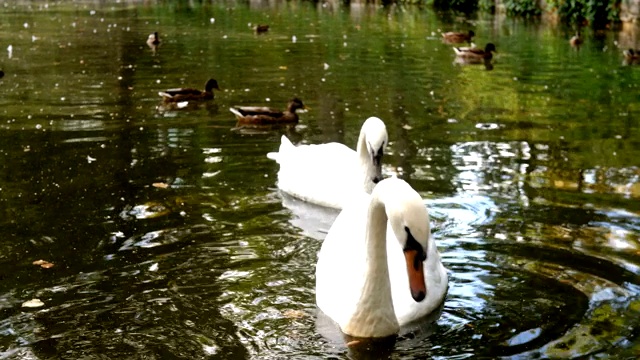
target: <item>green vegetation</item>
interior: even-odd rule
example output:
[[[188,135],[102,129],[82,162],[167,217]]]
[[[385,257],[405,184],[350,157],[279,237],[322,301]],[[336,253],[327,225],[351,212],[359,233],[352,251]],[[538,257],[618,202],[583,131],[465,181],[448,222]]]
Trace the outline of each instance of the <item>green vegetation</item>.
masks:
[[[549,0],[545,1],[537,0],[424,0],[423,2],[428,4],[432,3],[434,7],[441,9],[450,9],[468,13],[473,12],[478,10],[488,12],[503,11],[512,16],[529,17],[539,16],[545,13],[557,15],[563,22],[574,23],[587,23],[595,25],[599,25],[619,21],[620,9],[621,0],[606,1],[598,0]],[[412,3],[421,2],[414,0],[406,0]]]

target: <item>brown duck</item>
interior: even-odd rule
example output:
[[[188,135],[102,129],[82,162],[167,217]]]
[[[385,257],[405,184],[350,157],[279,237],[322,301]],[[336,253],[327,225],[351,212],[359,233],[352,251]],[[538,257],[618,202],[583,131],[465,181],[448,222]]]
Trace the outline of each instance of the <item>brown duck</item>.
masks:
[[[147,40],[147,42],[148,46],[152,48],[156,47],[160,45],[160,41],[159,37],[158,32],[153,32],[155,33],[150,34]]]
[[[231,107],[229,110],[236,116],[239,125],[263,125],[286,124],[293,124],[298,123],[299,119],[296,110],[303,109],[308,109],[299,98],[293,98],[288,104],[287,109],[283,111],[281,110],[267,107],[249,106],[241,106]]]
[[[493,43],[489,43],[485,46],[484,50],[479,48],[473,47],[453,47],[457,57],[462,58],[469,60],[491,60],[493,55],[492,52],[497,52],[495,45]]]
[[[450,32],[442,33],[443,39],[445,42],[452,43],[461,43],[468,42],[470,43],[472,38],[476,35],[475,34],[472,30],[470,30],[466,33],[462,32]]]
[[[640,61],[640,52],[639,50],[635,50],[632,48],[623,51],[624,59],[624,63],[628,65],[634,64],[638,64]]]
[[[269,25],[267,24],[259,24],[254,27],[254,31],[258,34],[264,33],[268,31],[269,29]]]
[[[165,102],[172,102],[195,101],[201,101],[210,100],[214,98],[213,89],[221,90],[220,89],[217,82],[215,79],[209,79],[205,85],[205,89],[201,90],[190,88],[181,88],[169,89],[159,93],[160,96],[162,96]]]
[[[579,30],[574,36],[570,38],[569,42],[571,46],[576,47],[581,45],[582,43],[583,45],[583,40],[581,36]]]

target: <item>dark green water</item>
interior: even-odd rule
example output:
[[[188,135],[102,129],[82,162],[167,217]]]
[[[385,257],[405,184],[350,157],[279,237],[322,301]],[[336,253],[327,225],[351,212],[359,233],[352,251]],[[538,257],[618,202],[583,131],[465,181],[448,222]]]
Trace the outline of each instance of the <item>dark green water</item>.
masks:
[[[5,3],[0,14],[0,66],[5,73],[0,88],[0,359],[330,358],[360,357],[340,343],[324,338],[316,328],[314,265],[321,242],[335,214],[284,199],[275,188],[277,166],[264,155],[277,149],[282,133],[304,143],[339,141],[354,146],[363,119],[375,115],[386,121],[391,143],[385,161],[386,174],[398,173],[423,195],[451,283],[441,316],[418,331],[400,337],[387,356],[394,359],[529,358],[634,358],[640,354],[640,130],[640,67],[623,66],[621,49],[639,34],[638,29],[584,30],[585,44],[576,50],[567,43],[574,30],[555,25],[490,17],[462,18],[424,8],[275,2],[203,5],[88,3]],[[281,108],[295,94],[311,107],[294,130],[234,131],[235,119],[227,108],[239,104],[268,104]],[[492,67],[456,65],[451,46],[441,43],[439,31],[474,29],[478,45],[493,41],[499,50]],[[200,87],[210,76],[217,79],[222,89],[211,104],[183,110],[158,109],[160,89],[182,86]],[[163,42],[155,54],[144,43],[152,31],[159,31]],[[253,34],[251,25],[268,22],[272,29],[264,35]],[[36,297],[45,305],[26,309],[21,304]],[[39,258],[55,264],[51,269],[32,264]]]

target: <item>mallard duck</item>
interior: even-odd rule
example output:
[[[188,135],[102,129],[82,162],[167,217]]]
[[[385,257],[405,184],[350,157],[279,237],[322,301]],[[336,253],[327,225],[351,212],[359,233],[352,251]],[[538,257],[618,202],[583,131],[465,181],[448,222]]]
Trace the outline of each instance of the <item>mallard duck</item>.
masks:
[[[624,59],[624,63],[628,65],[631,64],[636,64],[640,62],[640,51],[631,48],[623,51]]]
[[[470,59],[481,60],[490,60],[493,56],[492,52],[497,52],[495,45],[492,43],[487,43],[484,50],[479,48],[473,47],[453,47],[457,57],[472,60]]]
[[[160,44],[160,40],[158,34],[158,32],[153,32],[155,33],[150,34],[147,40],[147,42],[148,46],[152,48],[156,47]]]
[[[460,32],[450,32],[442,33],[443,39],[445,42],[454,43],[461,43],[468,42],[470,43],[472,38],[476,35],[475,34],[472,30],[469,30],[468,33]]]
[[[577,33],[572,37],[571,37],[569,41],[571,46],[575,46],[574,47],[581,45],[583,42],[583,40],[579,32],[575,32]]]
[[[159,93],[160,96],[162,96],[165,102],[172,102],[197,101],[210,100],[214,98],[213,89],[221,90],[220,89],[217,82],[215,79],[209,79],[206,83],[203,91],[197,89],[189,88],[181,88],[169,89]]]
[[[255,26],[254,31],[259,34],[267,32],[269,29],[269,25],[265,24],[259,24]]]
[[[631,60],[635,60],[640,58],[640,51],[630,48],[630,49],[622,51],[625,58]]]
[[[301,109],[307,109],[300,99],[294,97],[288,104],[286,111],[267,107],[249,106],[240,106],[232,107],[229,109],[236,117],[238,121],[238,124],[264,125],[283,124],[293,124],[298,122],[299,120],[296,110]]]

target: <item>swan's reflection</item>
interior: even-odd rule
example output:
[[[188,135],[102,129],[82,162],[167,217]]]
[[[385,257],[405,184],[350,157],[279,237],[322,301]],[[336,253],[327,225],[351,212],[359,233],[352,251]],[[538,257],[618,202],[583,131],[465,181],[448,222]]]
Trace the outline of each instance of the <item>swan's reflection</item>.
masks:
[[[330,318],[320,310],[317,310],[316,327],[317,332],[325,338],[329,343],[333,345],[335,350],[339,352],[347,351],[350,359],[366,360],[371,359],[390,359],[396,348],[410,348],[416,346],[434,333],[438,319],[441,317],[444,306],[444,301],[439,308],[426,316],[405,326],[401,327],[400,332],[397,336],[392,336],[384,338],[366,339],[352,337],[341,332],[338,325]]]
[[[329,230],[335,219],[339,215],[339,210],[325,207],[305,202],[280,191],[283,206],[290,210],[293,214],[289,221],[292,225],[302,230],[304,235],[319,240],[324,240]]]

